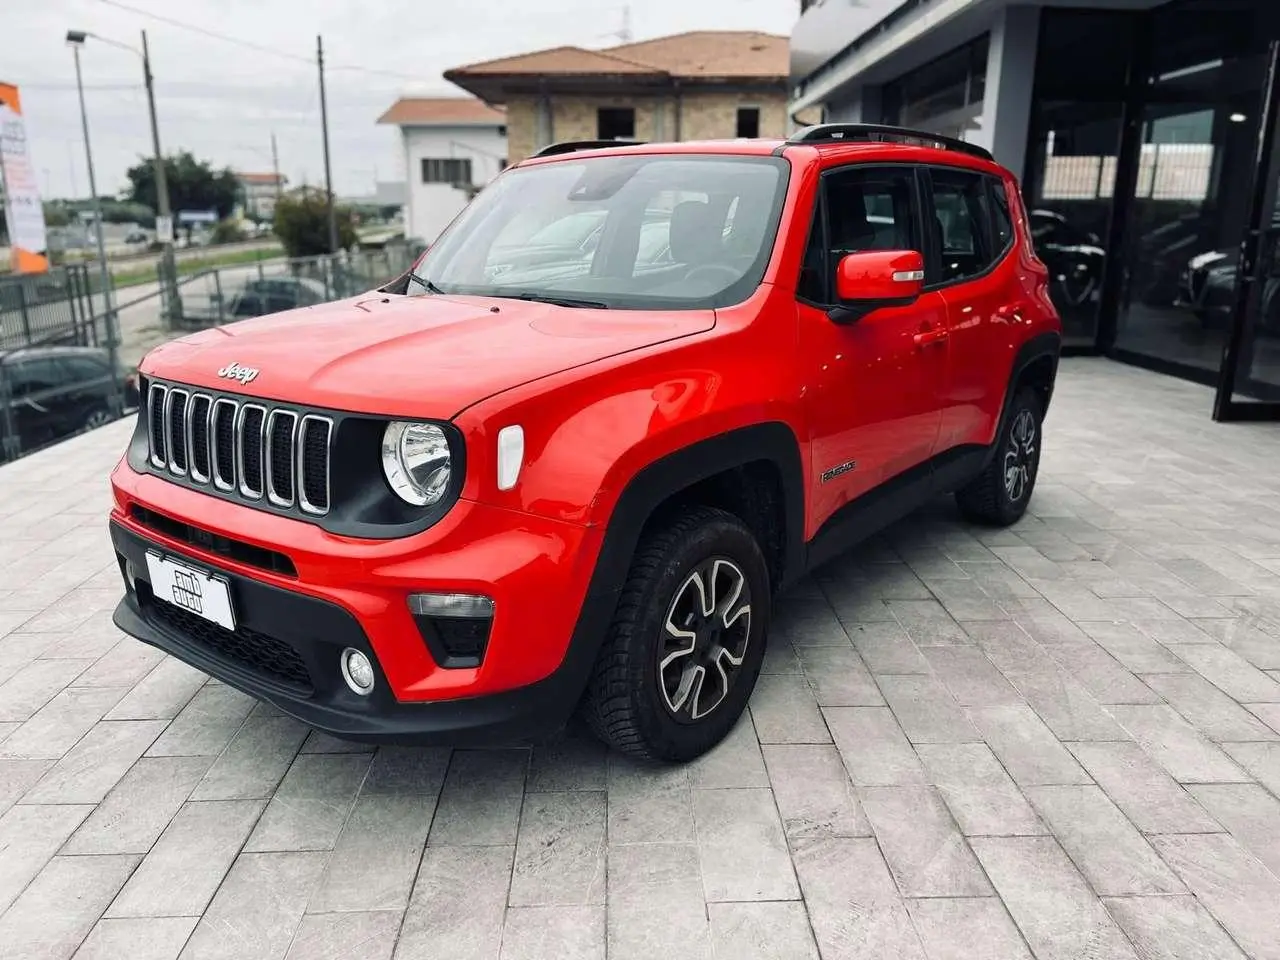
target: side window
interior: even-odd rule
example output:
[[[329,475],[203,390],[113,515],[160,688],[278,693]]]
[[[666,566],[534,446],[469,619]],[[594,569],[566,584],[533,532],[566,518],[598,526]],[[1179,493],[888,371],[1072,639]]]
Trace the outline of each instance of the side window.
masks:
[[[929,172],[932,185],[933,223],[928,225],[932,234],[929,255],[930,283],[952,283],[982,274],[995,260],[990,249],[984,179],[983,175],[952,169],[932,168]]]
[[[110,369],[104,363],[87,356],[72,356],[60,357],[60,364],[69,374],[66,379],[71,382],[90,381],[108,376]]]
[[[10,368],[12,394],[18,397],[31,395],[54,389],[61,386],[63,377],[57,365],[50,359],[32,359]]]
[[[1013,228],[1008,195],[1003,181],[992,179],[991,184],[993,235],[994,236],[997,255],[1002,254],[1010,245],[1013,239]]]
[[[819,199],[820,211],[825,211],[825,230],[822,216],[815,217],[797,289],[798,297],[817,303],[833,302],[832,279],[839,261],[848,254],[871,250],[921,250],[913,201],[914,172],[909,168],[852,167],[823,174]]]

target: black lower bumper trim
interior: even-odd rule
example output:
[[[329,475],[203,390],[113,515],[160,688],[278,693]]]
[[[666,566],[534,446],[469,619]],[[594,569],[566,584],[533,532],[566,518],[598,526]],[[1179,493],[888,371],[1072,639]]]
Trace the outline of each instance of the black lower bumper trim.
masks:
[[[608,594],[589,598],[581,613],[568,656],[556,672],[535,684],[488,696],[416,703],[398,701],[392,696],[374,651],[355,618],[346,610],[328,602],[265,584],[191,559],[193,565],[211,570],[230,582],[239,625],[293,647],[305,664],[314,688],[308,695],[299,686],[286,684],[244,662],[233,660],[176,627],[175,621],[149,614],[145,597],[149,584],[138,590],[128,588],[112,619],[127,634],[150,644],[328,734],[356,741],[459,745],[521,742],[540,738],[562,727],[575,708],[617,597]],[[339,655],[346,646],[367,652],[378,673],[373,694],[356,695],[340,680]],[[122,567],[129,562],[137,578],[146,580],[146,550],[173,553],[112,521],[111,536]]]

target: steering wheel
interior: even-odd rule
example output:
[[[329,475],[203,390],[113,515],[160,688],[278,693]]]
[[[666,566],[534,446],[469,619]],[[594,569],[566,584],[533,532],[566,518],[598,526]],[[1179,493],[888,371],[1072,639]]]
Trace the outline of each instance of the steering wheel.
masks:
[[[700,276],[706,276],[711,278],[722,277],[729,283],[735,282],[741,278],[742,272],[732,267],[721,264],[703,264],[693,267],[686,275],[685,282],[692,281]]]

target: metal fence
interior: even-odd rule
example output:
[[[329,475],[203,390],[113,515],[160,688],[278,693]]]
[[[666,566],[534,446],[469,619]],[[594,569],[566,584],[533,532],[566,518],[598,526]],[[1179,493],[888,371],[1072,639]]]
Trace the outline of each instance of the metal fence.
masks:
[[[348,297],[382,286],[411,267],[413,250],[400,244],[381,249],[299,259],[279,259],[209,269],[163,283],[161,277],[115,291],[115,308],[110,314],[90,271],[82,265],[64,268],[41,279],[0,278],[0,452],[0,464],[130,413],[137,404],[135,366],[148,350],[164,341],[198,329]],[[161,290],[173,289],[172,301]]]
[[[0,276],[0,350],[12,349],[34,343],[96,344],[96,331],[92,321],[95,313],[93,295],[100,292],[100,284],[90,274],[86,265],[80,264],[54,268],[45,274],[34,275]]]

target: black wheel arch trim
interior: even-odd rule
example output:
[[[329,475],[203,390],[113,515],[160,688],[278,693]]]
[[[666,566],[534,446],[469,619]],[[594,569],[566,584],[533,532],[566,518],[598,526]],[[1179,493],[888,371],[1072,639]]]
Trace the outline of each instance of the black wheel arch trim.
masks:
[[[756,462],[768,462],[777,469],[782,488],[784,532],[781,580],[787,582],[804,572],[804,515],[805,493],[799,442],[791,428],[782,422],[770,421],[728,431],[693,443],[648,464],[627,483],[610,515],[589,592],[617,592],[624,582],[643,529],[660,505],[680,492],[724,472]]]
[[[1051,359],[1053,368],[1046,394],[1042,418],[1046,415],[1052,398],[1061,351],[1061,335],[1055,332],[1037,334],[1023,343],[1015,355],[1007,382],[999,423],[987,456],[994,455],[1007,424],[1017,392],[1017,386],[1023,374],[1034,363],[1047,357]]]

